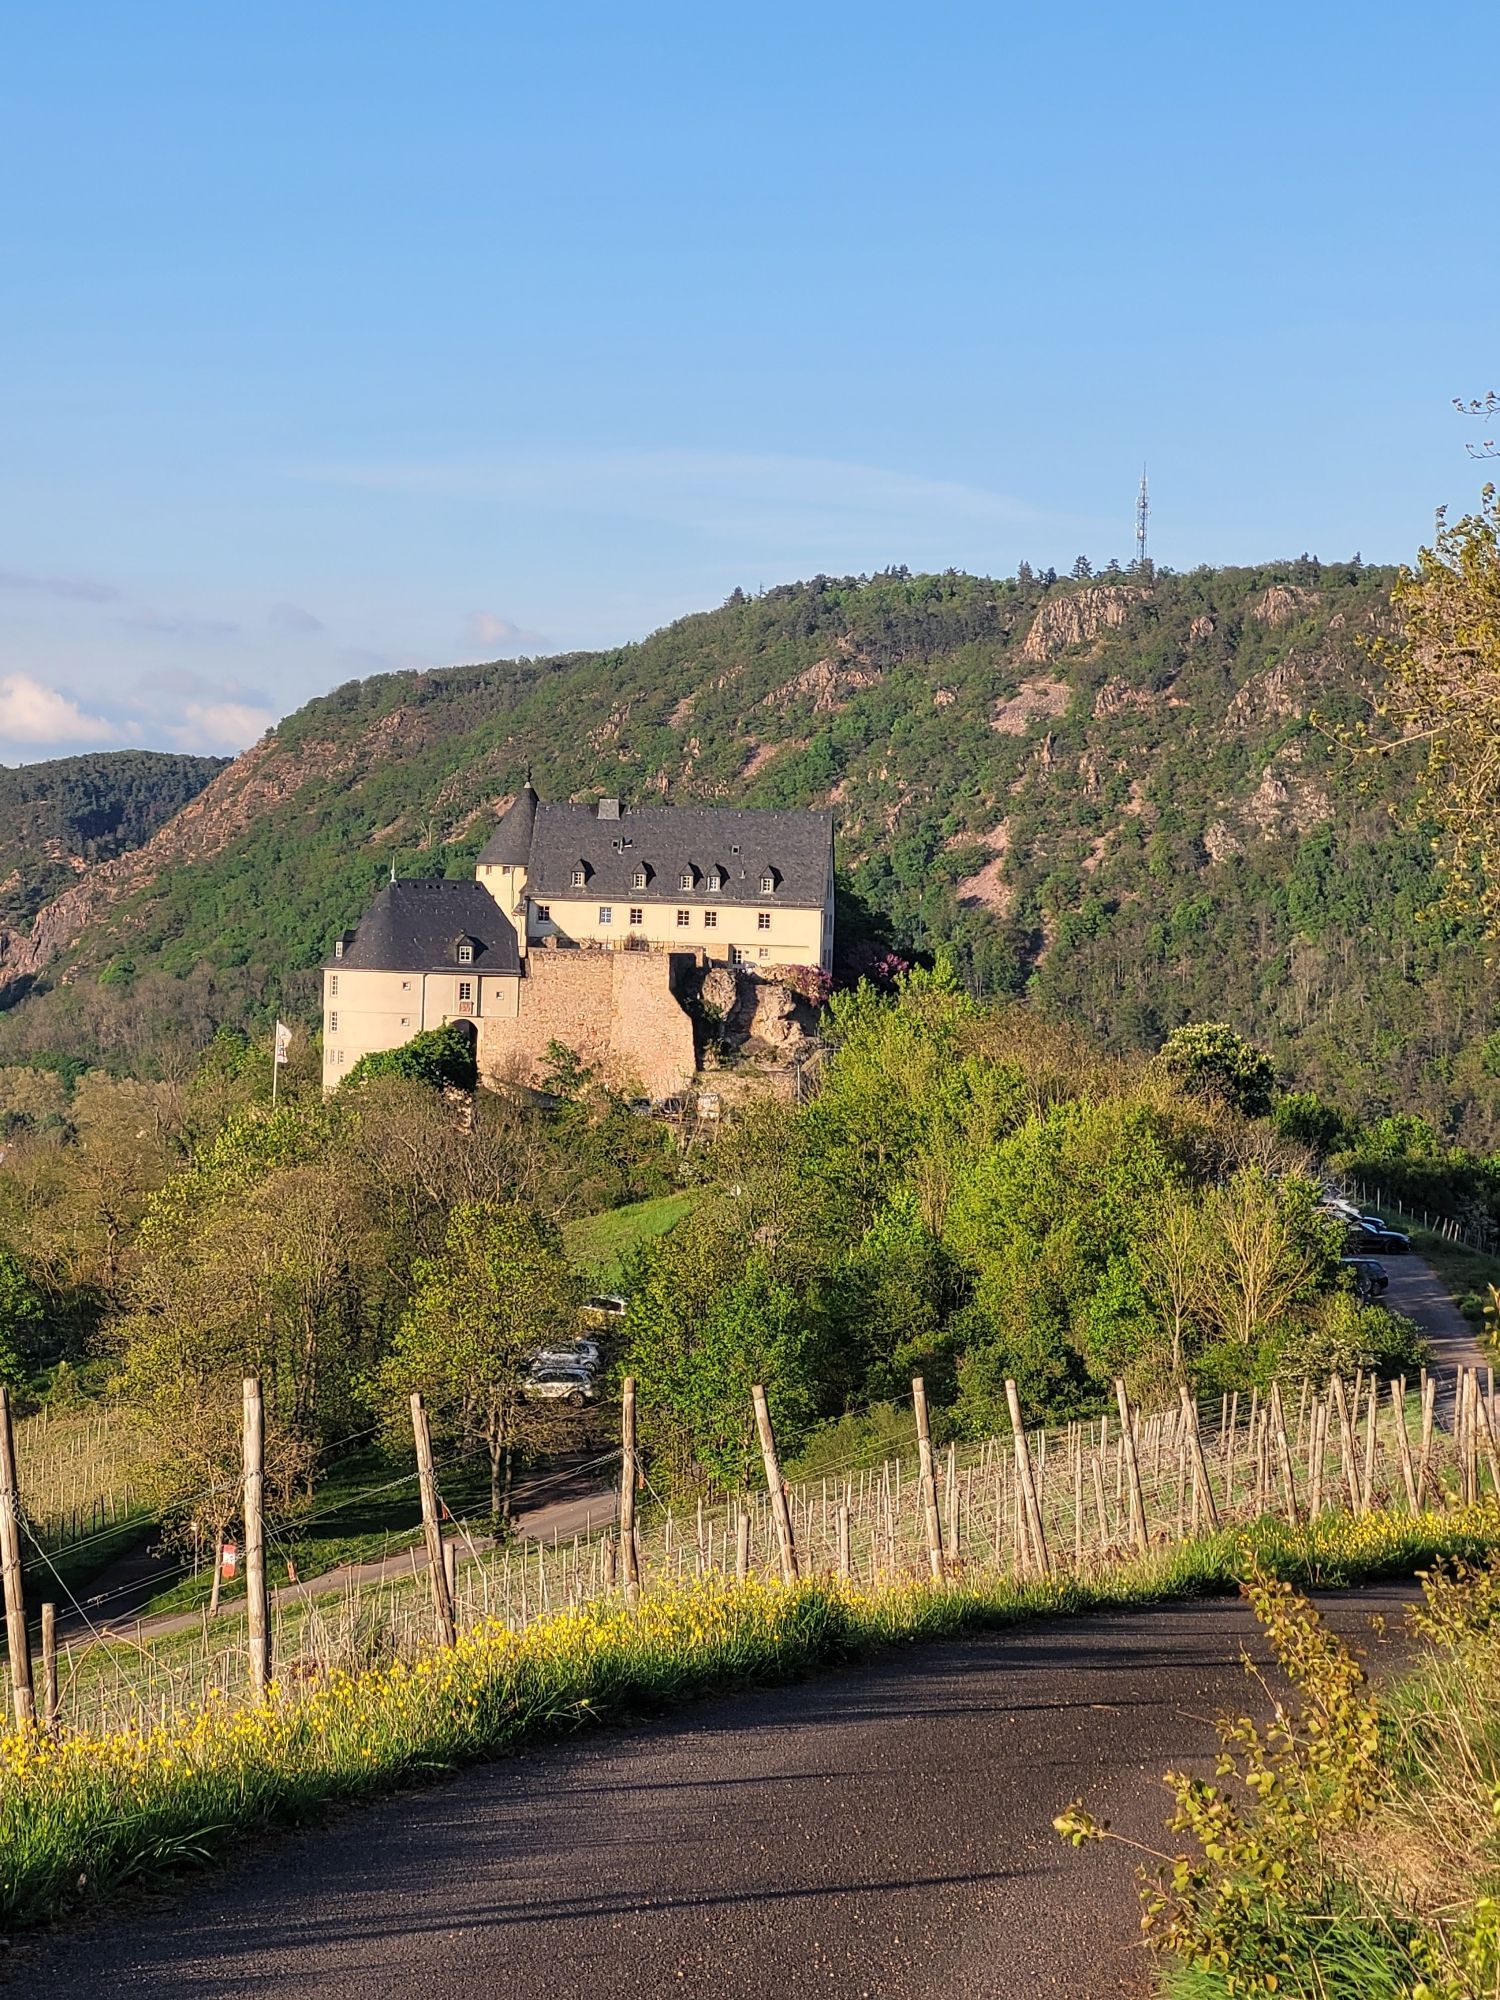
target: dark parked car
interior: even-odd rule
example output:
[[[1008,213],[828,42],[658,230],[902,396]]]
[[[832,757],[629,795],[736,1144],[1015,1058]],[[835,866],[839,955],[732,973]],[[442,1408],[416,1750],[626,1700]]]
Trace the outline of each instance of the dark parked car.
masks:
[[[1380,1218],[1367,1216],[1361,1218],[1351,1234],[1351,1248],[1357,1252],[1366,1251],[1400,1255],[1408,1253],[1411,1247],[1409,1235],[1385,1224]]]
[[[1341,1266],[1351,1273],[1355,1290],[1362,1302],[1370,1302],[1386,1290],[1389,1284],[1389,1278],[1383,1266],[1374,1258],[1350,1254],[1341,1259]]]

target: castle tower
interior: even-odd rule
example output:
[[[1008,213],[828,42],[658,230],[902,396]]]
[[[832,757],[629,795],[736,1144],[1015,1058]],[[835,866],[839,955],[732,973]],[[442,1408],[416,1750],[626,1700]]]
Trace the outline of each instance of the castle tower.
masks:
[[[528,776],[519,795],[500,819],[476,862],[476,880],[485,888],[514,927],[520,953],[524,958],[526,947],[525,899],[532,842],[539,800]]]

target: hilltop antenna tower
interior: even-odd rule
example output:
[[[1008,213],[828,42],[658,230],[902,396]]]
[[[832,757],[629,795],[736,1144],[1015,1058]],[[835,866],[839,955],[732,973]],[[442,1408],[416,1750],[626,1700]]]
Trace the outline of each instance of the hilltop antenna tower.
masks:
[[[1138,569],[1145,571],[1148,559],[1148,541],[1149,495],[1146,469],[1144,465],[1136,504],[1136,559]]]

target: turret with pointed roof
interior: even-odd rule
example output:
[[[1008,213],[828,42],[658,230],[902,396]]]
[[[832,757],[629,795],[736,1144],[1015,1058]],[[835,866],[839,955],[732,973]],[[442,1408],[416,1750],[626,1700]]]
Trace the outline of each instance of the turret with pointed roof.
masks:
[[[513,803],[501,817],[478,857],[478,866],[527,867],[540,800],[528,776]]]

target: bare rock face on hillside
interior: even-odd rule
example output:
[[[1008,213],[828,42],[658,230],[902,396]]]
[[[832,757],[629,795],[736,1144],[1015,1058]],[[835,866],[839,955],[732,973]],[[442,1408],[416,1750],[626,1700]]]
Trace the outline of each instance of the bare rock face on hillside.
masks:
[[[1271,585],[1249,608],[1251,617],[1274,628],[1281,627],[1294,622],[1318,603],[1317,593],[1307,589],[1284,585]]]
[[[1346,669],[1347,661],[1335,647],[1305,652],[1290,651],[1283,659],[1251,676],[1231,700],[1226,711],[1226,724],[1233,730],[1249,724],[1281,721],[1307,712],[1315,692]]]
[[[1111,585],[1096,585],[1089,588],[1047,600],[1038,610],[1021,648],[1020,657],[1026,663],[1043,663],[1067,648],[1089,643],[1105,630],[1124,626],[1131,606],[1145,594],[1141,590]]]
[[[1000,734],[1023,736],[1037,722],[1057,719],[1067,711],[1071,692],[1067,684],[1059,680],[1036,678],[1022,682],[1016,695],[995,704],[991,717],[991,727]]]

